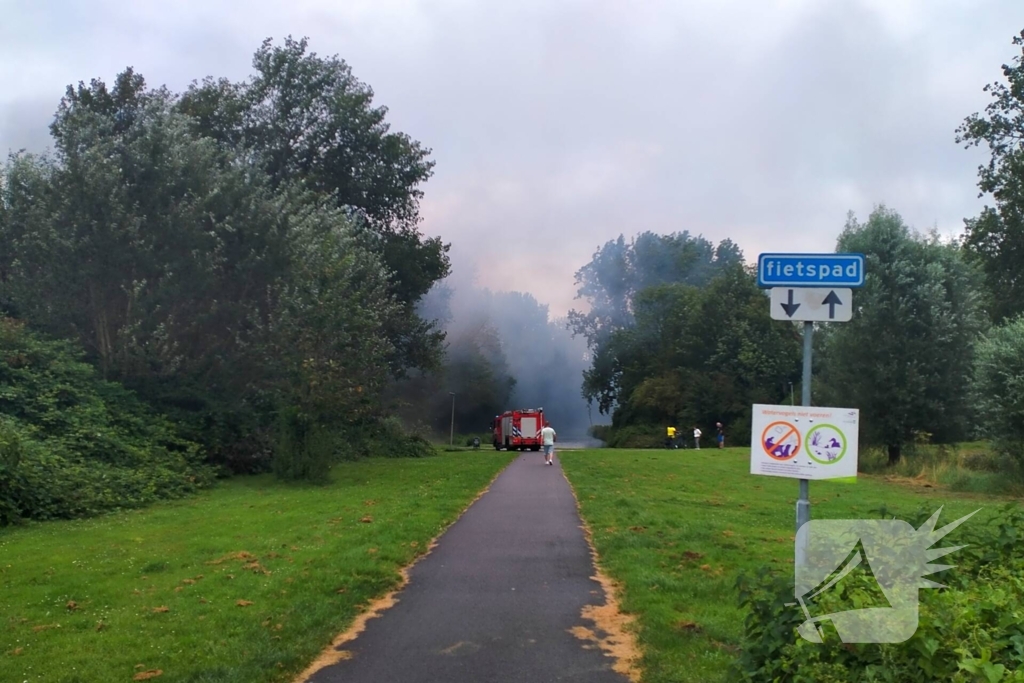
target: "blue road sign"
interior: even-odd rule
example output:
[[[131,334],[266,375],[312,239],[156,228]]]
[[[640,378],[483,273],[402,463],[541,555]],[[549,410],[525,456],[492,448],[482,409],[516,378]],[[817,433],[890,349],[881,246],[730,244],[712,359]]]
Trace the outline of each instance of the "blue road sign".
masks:
[[[784,287],[836,287],[853,288],[862,287],[864,283],[864,254],[848,253],[818,254],[781,254],[767,253],[759,255],[758,268],[758,284],[761,288]]]

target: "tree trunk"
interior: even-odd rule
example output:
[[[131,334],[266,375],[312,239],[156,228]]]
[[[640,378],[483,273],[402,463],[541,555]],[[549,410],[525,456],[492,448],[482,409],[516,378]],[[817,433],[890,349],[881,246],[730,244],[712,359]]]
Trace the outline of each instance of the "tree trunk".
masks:
[[[89,297],[92,314],[96,348],[99,356],[102,379],[108,379],[111,361],[110,354],[111,349],[109,331],[107,327],[107,318],[103,300],[100,296],[94,283],[89,284]]]
[[[896,464],[900,461],[901,457],[901,445],[894,445],[890,444],[888,447],[888,455],[889,465],[892,466]]]

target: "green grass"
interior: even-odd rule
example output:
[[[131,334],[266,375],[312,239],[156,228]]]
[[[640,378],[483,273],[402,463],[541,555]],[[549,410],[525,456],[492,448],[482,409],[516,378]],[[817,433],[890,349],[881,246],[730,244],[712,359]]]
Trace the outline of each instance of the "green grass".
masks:
[[[333,472],[334,483],[324,487],[288,486],[268,477],[237,478],[191,499],[88,520],[37,524],[0,531],[0,681],[74,683],[130,681],[138,671],[162,669],[161,683],[287,682],[321,652],[369,600],[397,586],[401,569],[422,552],[514,455],[490,451],[407,460],[371,460],[340,465]]]
[[[739,647],[744,615],[738,607],[734,583],[739,572],[770,566],[791,571],[797,480],[749,475],[749,449],[664,451],[608,449],[560,452],[561,463],[578,496],[582,515],[592,530],[595,544],[604,571],[623,586],[622,609],[637,617],[645,683],[711,683],[723,681]],[[1006,500],[916,486],[911,488],[863,474],[856,483],[811,482],[812,518],[872,518],[880,515],[870,511],[885,506],[890,515],[909,516],[923,506],[931,510],[945,504],[940,523],[979,508],[1001,504]]]
[[[918,445],[894,466],[890,466],[884,449],[876,448],[862,450],[858,464],[861,471],[898,478],[902,477],[916,480],[920,484],[937,485],[953,491],[1008,496],[1024,496],[1024,484],[1015,466],[1008,458],[993,451],[990,444],[985,441],[945,445]]]

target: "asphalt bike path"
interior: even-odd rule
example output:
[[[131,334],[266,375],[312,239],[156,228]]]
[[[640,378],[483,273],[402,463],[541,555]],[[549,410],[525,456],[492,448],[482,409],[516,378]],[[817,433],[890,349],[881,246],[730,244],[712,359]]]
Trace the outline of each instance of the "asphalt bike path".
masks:
[[[580,615],[585,605],[605,605],[604,590],[592,577],[595,571],[572,492],[557,463],[547,467],[542,451],[521,454],[495,480],[487,491],[442,535],[433,551],[410,569],[408,585],[397,595],[398,603],[371,621],[356,639],[339,647],[352,655],[309,676],[308,683],[459,683],[466,682],[539,683],[559,681],[586,681],[590,683],[629,683],[626,677],[611,670],[614,660],[569,632],[580,625],[606,635]]]

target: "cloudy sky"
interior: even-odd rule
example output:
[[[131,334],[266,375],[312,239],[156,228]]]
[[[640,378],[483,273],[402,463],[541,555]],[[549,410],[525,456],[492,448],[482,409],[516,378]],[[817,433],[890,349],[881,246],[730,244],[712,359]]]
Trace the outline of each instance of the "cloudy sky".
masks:
[[[243,3],[220,0],[0,0],[0,152],[24,147],[39,151],[49,144],[46,127],[66,84],[98,76],[108,80],[129,64],[154,84],[179,90],[206,74],[241,79],[250,74],[251,56],[264,37],[309,36],[313,51],[342,56],[390,110],[391,124],[432,148],[437,172],[425,187],[424,230],[452,242],[456,265],[486,287],[530,291],[559,316],[573,305],[573,274],[600,244],[622,233],[692,231],[715,241],[732,237],[752,261],[761,250],[830,251],[850,209],[863,218],[877,202],[890,205],[916,227],[954,234],[979,208],[974,173],[985,154],[956,146],[953,131],[964,116],[985,107],[984,84],[1001,78],[999,66],[1016,56],[1010,38],[1024,27],[1022,0],[509,0],[253,0]]]

